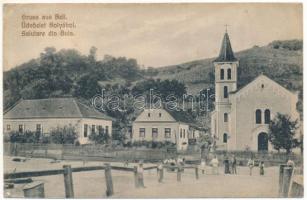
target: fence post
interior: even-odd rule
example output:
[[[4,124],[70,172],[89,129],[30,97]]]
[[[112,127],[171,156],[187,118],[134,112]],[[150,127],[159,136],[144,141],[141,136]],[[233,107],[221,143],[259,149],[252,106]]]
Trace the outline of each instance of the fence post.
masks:
[[[282,189],[283,183],[283,179],[284,167],[287,165],[282,164],[281,166],[280,164],[279,173],[279,197],[283,196],[282,195]]]
[[[139,186],[137,174],[137,166],[134,166],[134,177],[135,187],[138,188]]]
[[[159,182],[161,183],[163,181],[163,177],[164,173],[163,166],[162,169],[159,169],[159,166],[158,168]]]
[[[181,168],[179,165],[177,168],[177,181],[180,182],[181,180]]]
[[[196,179],[199,179],[199,170],[197,166],[195,168],[195,175]]]
[[[46,144],[45,149],[45,158],[47,158],[48,150],[48,146]]]
[[[61,160],[64,160],[64,148],[65,148],[63,144],[62,143],[61,152]]]
[[[105,166],[105,172],[106,186],[107,190],[106,191],[106,196],[108,196],[108,197],[113,195],[114,194],[113,191],[113,185],[111,172],[111,168],[110,164],[106,163]]]
[[[15,143],[14,141],[13,151],[13,155],[16,156],[18,155],[17,147],[18,148],[16,141]]]
[[[39,181],[35,182],[33,182],[25,185],[23,189],[24,197],[27,198],[45,198],[44,187],[44,183]]]
[[[65,193],[65,197],[68,198],[74,198],[73,183],[72,174],[72,170],[70,165],[65,165],[63,166],[64,172],[64,177]]]
[[[282,192],[282,197],[288,197],[288,193],[290,184],[291,177],[293,168],[291,167],[284,167],[283,173],[283,177]]]

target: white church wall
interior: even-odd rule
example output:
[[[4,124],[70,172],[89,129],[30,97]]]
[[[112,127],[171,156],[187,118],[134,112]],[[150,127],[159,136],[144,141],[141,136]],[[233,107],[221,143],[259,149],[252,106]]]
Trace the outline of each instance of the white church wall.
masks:
[[[271,120],[275,117],[277,112],[284,114],[287,114],[291,116],[295,115],[292,109],[292,94],[286,91],[271,80],[266,78],[256,80],[246,87],[249,87],[237,95],[236,119],[237,141],[237,150],[243,150],[247,148],[247,144],[251,150],[258,150],[258,135],[261,131],[265,131],[267,134],[268,125],[264,123],[264,113],[265,109],[269,109],[271,113]],[[262,117],[262,124],[256,124],[255,113],[257,109],[261,109]],[[262,130],[257,131],[261,126]]]

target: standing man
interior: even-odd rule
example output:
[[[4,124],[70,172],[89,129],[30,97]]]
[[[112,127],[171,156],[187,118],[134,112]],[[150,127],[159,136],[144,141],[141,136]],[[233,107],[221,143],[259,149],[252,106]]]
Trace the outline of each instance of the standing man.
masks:
[[[128,167],[129,163],[129,161],[127,159],[124,164],[125,167]]]
[[[163,179],[163,162],[160,162],[157,168],[158,169],[159,183],[161,183]]]
[[[293,161],[289,158],[287,162],[287,165],[290,167],[294,168],[294,161]]]
[[[225,166],[224,173],[226,174],[230,174],[230,165],[228,156],[226,155],[225,159],[224,160],[224,168]]]
[[[235,155],[234,155],[232,159],[232,172],[233,174],[237,174],[237,168],[236,170],[237,161]]]
[[[144,163],[140,162],[137,168],[137,173],[138,183],[138,187],[142,187],[145,188],[144,183],[143,172],[144,174],[143,164]]]

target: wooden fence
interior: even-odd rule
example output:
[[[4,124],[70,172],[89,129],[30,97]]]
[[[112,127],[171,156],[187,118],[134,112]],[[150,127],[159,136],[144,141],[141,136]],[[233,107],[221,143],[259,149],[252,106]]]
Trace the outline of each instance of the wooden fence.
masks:
[[[84,160],[107,161],[121,161],[125,160],[132,161],[142,160],[147,161],[153,161],[160,160],[173,157],[176,157],[176,154],[169,152],[165,149],[145,149],[123,148],[107,148],[101,145],[95,145],[77,146],[71,145],[49,144],[30,144],[4,143],[4,155],[22,156],[26,156],[45,158],[59,159],[78,160]]]
[[[200,152],[169,152],[165,149],[150,149],[128,148],[107,148],[102,145],[92,145],[78,146],[72,145],[50,144],[28,144],[24,143],[22,144],[4,143],[4,155],[25,156],[59,159],[76,160],[90,160],[111,162],[112,161],[124,161],[122,160],[134,161],[141,160],[155,162],[153,161],[162,160],[168,158],[175,158],[178,156],[187,157],[189,160],[200,161]],[[245,165],[250,157],[253,156],[254,160],[259,161],[265,161],[266,166],[273,165],[277,165],[287,162],[288,157],[298,165],[302,164],[302,155],[292,154],[288,155],[283,153],[263,152],[233,151],[234,152],[216,151],[215,153],[219,160],[224,160],[226,155],[231,156],[235,155],[239,165]],[[206,156],[210,159],[210,156]]]
[[[104,170],[105,174],[106,192],[106,196],[112,196],[114,193],[113,183],[111,170],[117,170],[121,171],[132,172],[134,176],[135,187],[138,188],[141,186],[144,178],[143,175],[139,176],[137,171],[137,167],[132,168],[126,167],[112,166],[108,163],[106,163],[102,166],[98,166],[78,167],[73,168],[69,165],[64,165],[62,169],[37,171],[21,172],[10,173],[4,174],[5,183],[18,182],[18,179],[24,181],[24,183],[30,182],[32,181],[25,181],[30,179],[26,179],[24,178],[44,176],[58,175],[63,174],[64,180],[65,194],[65,198],[74,198],[74,191],[72,173],[88,171],[99,170]],[[24,187],[24,197],[29,198],[45,198],[44,187],[44,183],[40,182],[36,182],[34,183],[30,183]],[[157,166],[145,167],[144,170],[148,170],[157,169],[158,175],[159,175],[157,180],[160,182],[163,180],[164,168],[172,169],[177,171],[177,181],[181,182],[181,175],[184,168],[195,168],[195,178],[197,179],[199,178],[197,166],[164,166],[161,170]]]

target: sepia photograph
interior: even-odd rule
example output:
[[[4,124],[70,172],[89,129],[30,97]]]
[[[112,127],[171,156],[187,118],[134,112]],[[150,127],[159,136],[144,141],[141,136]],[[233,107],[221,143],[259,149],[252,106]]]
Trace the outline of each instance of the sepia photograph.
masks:
[[[54,198],[58,199],[73,198],[130,198],[304,198],[303,99],[303,3],[204,3],[4,3],[2,20],[3,28],[2,89],[3,171],[3,198]]]

